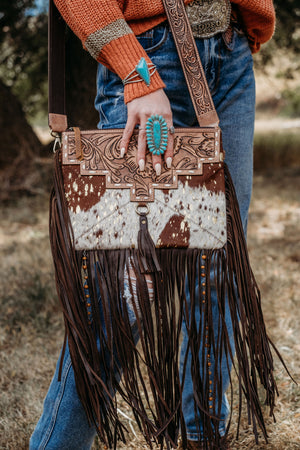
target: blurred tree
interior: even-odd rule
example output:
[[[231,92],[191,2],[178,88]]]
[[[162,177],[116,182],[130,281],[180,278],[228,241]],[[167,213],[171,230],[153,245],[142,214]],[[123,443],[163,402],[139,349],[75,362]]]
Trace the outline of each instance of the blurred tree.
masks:
[[[11,87],[11,92],[18,97],[28,118],[35,118],[41,113],[46,117],[47,107],[47,23],[48,19],[47,14],[48,0],[40,0],[37,8],[35,0],[1,0],[0,13],[0,79],[5,80],[5,84]],[[96,63],[83,49],[78,39],[69,31],[67,35],[67,84],[68,113],[70,124],[76,124],[83,127],[95,127],[98,119],[93,107],[93,101],[95,94],[95,83]]]
[[[36,135],[27,121],[19,101],[11,92],[11,89],[0,80],[0,131],[1,135],[0,154],[0,168],[5,168],[12,165],[17,159],[19,160],[28,161],[41,150],[41,144]]]
[[[31,55],[26,52],[26,47],[33,47],[32,43],[36,28],[30,17],[26,15],[26,11],[33,6],[33,0],[1,0],[0,13],[0,115],[0,128],[1,138],[0,150],[1,154],[0,159],[1,167],[11,166],[13,161],[26,161],[35,154],[38,154],[42,147],[40,142],[26,119],[23,108],[26,108],[26,99],[37,94],[38,90],[34,85],[38,80],[45,79],[45,75],[41,75],[41,68],[34,65]],[[35,81],[30,79],[27,73],[31,71],[35,76]],[[46,24],[46,15],[44,23]],[[34,49],[37,50],[37,44]],[[16,94],[19,94],[17,99]]]
[[[276,25],[276,29],[272,40],[262,47],[261,51],[256,55],[255,62],[259,69],[263,70],[276,57],[278,50],[285,50],[292,56],[295,62],[295,67],[291,72],[291,68],[283,68],[282,75],[289,78],[294,77],[294,71],[297,72],[300,68],[299,62],[300,42],[300,0],[274,0],[277,20]]]
[[[0,13],[0,76],[5,83],[12,88],[12,92],[17,96],[23,106],[25,113],[29,116],[35,115],[41,110],[45,110],[47,106],[47,4],[45,0],[45,9],[36,10],[34,7],[34,0],[1,0]]]
[[[300,53],[300,32],[299,28],[300,24],[300,0],[275,0],[274,2],[276,10],[277,20],[277,24],[276,31],[274,36],[274,40],[279,47],[289,48],[295,52]]]

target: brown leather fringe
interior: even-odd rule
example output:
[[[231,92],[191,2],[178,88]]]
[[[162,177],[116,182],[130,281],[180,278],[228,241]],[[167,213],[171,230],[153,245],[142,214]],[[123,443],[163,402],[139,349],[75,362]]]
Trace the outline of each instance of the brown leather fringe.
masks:
[[[141,269],[140,260],[150,254],[153,262],[153,254],[146,232],[139,237],[150,245],[144,254],[135,249],[112,250],[74,251],[73,235],[63,189],[63,182],[58,153],[56,157],[55,184],[50,206],[50,235],[56,275],[57,290],[63,309],[66,333],[75,375],[77,390],[90,423],[95,426],[100,439],[111,447],[119,440],[125,441],[125,427],[119,418],[115,393],[118,392],[131,408],[137,424],[151,448],[154,442],[168,447],[177,447],[179,432],[186,448],[186,432],[182,408],[182,390],[187,368],[187,352],[192,355],[191,371],[193,383],[195,419],[206,448],[222,448],[224,439],[219,435],[218,428],[220,419],[223,383],[221,365],[224,358],[229,372],[232,362],[239,382],[240,404],[237,432],[240,424],[242,400],[246,401],[249,420],[257,441],[259,428],[267,441],[267,434],[257,388],[262,384],[266,393],[265,402],[273,413],[277,388],[273,373],[273,360],[263,318],[259,291],[250,266],[238,206],[230,176],[226,168],[227,225],[228,241],[226,247],[218,250],[180,249],[157,249],[154,266],[161,268],[150,275],[153,294],[149,292],[149,276],[142,273],[147,266],[145,261]],[[181,380],[179,373],[180,338],[183,320],[186,324],[189,340]],[[210,300],[211,278],[217,289],[219,316],[217,328],[213,323],[213,312]],[[229,306],[233,329],[235,350],[230,347],[229,334],[225,320],[226,301]],[[197,303],[201,308],[201,321],[196,323],[194,313]],[[189,290],[190,300],[188,305],[185,293],[186,286]],[[144,378],[143,364],[147,368],[148,382]],[[128,287],[124,286],[125,275],[129,274]],[[203,284],[203,289],[196,289],[197,280]],[[226,437],[231,421],[231,417],[226,429]],[[139,347],[135,346],[139,337]]]

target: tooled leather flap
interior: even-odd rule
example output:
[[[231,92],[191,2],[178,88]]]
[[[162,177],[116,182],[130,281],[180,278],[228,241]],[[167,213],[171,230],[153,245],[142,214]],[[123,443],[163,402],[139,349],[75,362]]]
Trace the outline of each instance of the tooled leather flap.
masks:
[[[172,169],[168,169],[164,163],[161,174],[157,176],[152,165],[151,154],[147,152],[145,170],[141,173],[136,161],[138,132],[135,131],[129,145],[128,151],[123,159],[120,155],[120,146],[123,130],[113,129],[86,131],[81,131],[81,149],[83,156],[83,160],[79,161],[76,156],[76,140],[74,131],[68,131],[62,134],[62,159],[63,165],[80,165],[80,176],[104,175],[106,179],[106,188],[117,189],[130,189],[130,200],[152,202],[155,197],[155,189],[176,189],[178,184],[178,177],[182,175],[198,176],[203,174],[203,164],[212,164],[221,162],[223,154],[220,150],[220,128],[188,128],[176,129],[174,137],[174,153]]]
[[[73,127],[73,128],[75,135],[75,144],[76,154],[75,152],[76,160],[77,158],[80,162],[83,158],[83,155],[81,141],[81,132],[79,127]]]

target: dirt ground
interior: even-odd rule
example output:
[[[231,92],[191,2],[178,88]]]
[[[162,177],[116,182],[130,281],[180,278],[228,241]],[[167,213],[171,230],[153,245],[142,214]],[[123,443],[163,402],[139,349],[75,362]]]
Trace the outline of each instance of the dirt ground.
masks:
[[[0,267],[2,275],[0,282],[1,301],[0,306],[0,386],[1,390],[0,407],[0,449],[22,450],[28,448],[29,437],[41,413],[43,400],[53,373],[63,337],[63,327],[61,314],[55,292],[54,278],[48,239],[48,193],[37,196],[19,198],[2,207],[0,214],[0,244],[1,254]],[[254,181],[254,192],[250,215],[248,240],[252,264],[262,292],[263,306],[267,328],[271,337],[284,357],[293,376],[300,382],[300,239],[300,169],[294,168],[256,173]],[[244,418],[239,441],[235,441],[232,434],[232,449],[300,449],[300,388],[291,381],[275,356],[276,377],[280,392],[276,409],[276,425],[271,419],[267,419],[269,438],[268,446],[261,440],[257,446]],[[126,445],[120,444],[119,449],[147,449],[138,432],[136,438],[132,433]],[[96,441],[93,449],[104,449],[102,445]]]

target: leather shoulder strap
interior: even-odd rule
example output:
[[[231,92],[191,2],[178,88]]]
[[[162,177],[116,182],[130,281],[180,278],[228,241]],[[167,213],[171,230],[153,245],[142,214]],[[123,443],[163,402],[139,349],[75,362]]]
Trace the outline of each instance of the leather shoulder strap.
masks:
[[[67,122],[65,94],[65,39],[66,25],[55,5],[53,0],[49,0],[48,36],[48,94],[48,110],[49,114],[48,119],[51,130],[55,132],[61,132],[66,130],[68,126]]]
[[[195,41],[187,15],[183,0],[163,0],[166,13],[176,46],[191,97],[199,125],[203,127],[210,126],[214,126],[218,124],[219,120],[210,92]]]
[[[164,5],[184,73],[199,125],[203,127],[215,126],[220,122],[213,103],[199,55],[185,9],[183,0],[163,0]],[[49,0],[49,46],[48,67],[49,89],[49,125],[52,130],[56,132],[63,132],[67,127],[67,121],[65,101],[65,24],[52,0]]]

